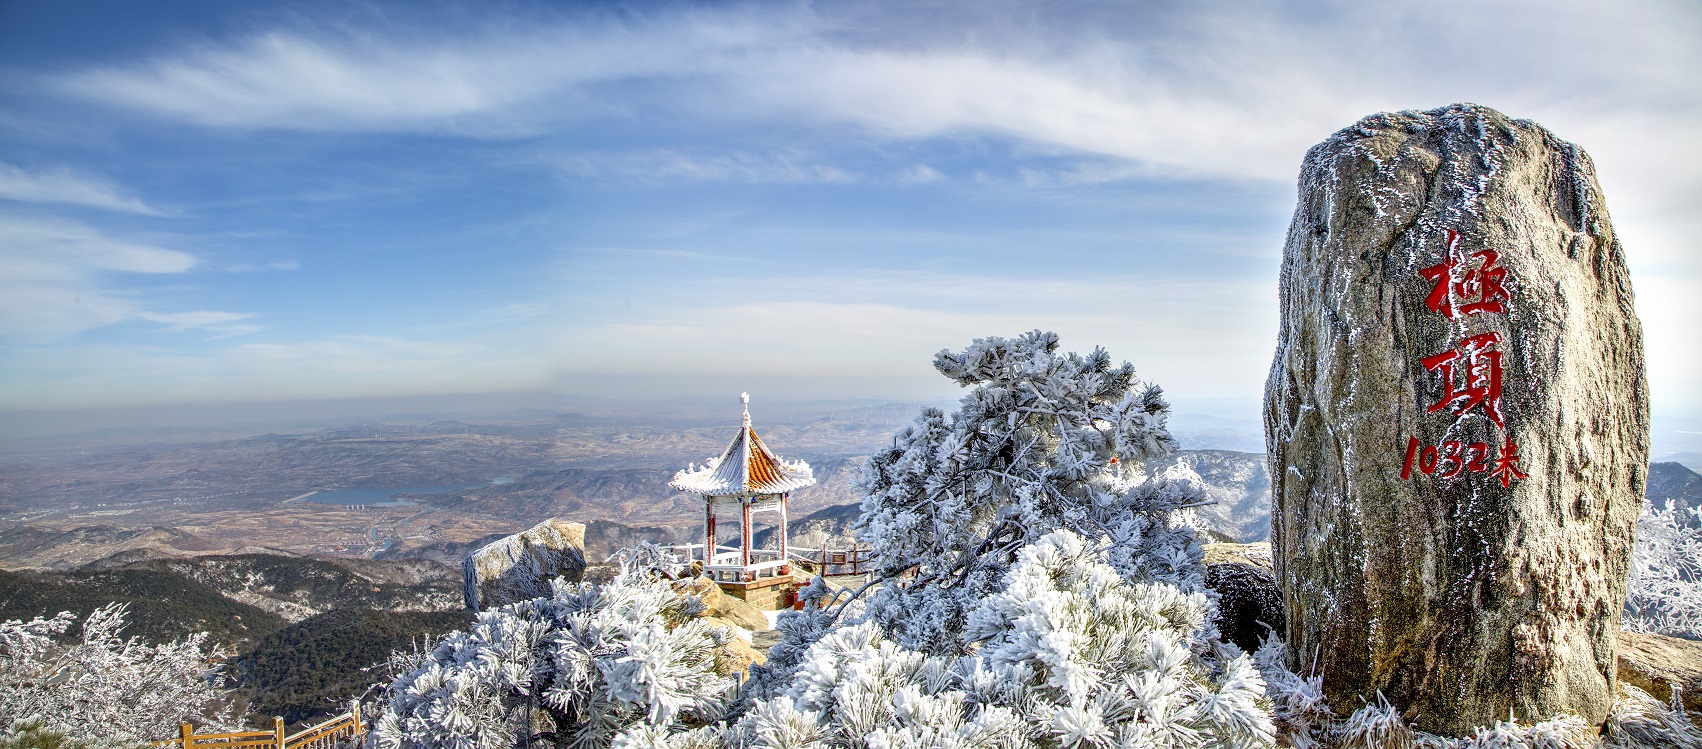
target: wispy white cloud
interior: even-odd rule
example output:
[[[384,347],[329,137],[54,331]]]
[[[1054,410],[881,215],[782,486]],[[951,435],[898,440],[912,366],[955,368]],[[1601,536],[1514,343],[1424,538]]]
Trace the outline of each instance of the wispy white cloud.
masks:
[[[932,183],[945,178],[941,172],[926,164],[913,164],[899,171],[897,175],[897,181],[902,184],[915,185]]]
[[[130,66],[99,68],[57,77],[58,86],[69,93],[203,125],[321,130],[425,130],[497,135],[535,132],[544,119],[621,114],[621,106],[587,89],[612,81],[690,75],[696,62],[763,45],[787,31],[744,14],[684,13],[645,23],[597,20],[582,23],[500,23],[454,35],[379,35],[353,30],[283,30],[260,34],[234,45],[199,47]],[[533,112],[547,98],[547,113]]]
[[[562,169],[570,175],[650,183],[703,182],[755,182],[793,184],[816,183],[843,184],[858,181],[858,176],[842,168],[811,160],[806,154],[791,150],[766,153],[753,153],[740,150],[711,154],[689,154],[667,148],[640,152],[611,153],[607,152],[566,154],[556,159]]]
[[[225,270],[232,273],[246,273],[292,271],[301,268],[299,261],[289,260],[291,261],[277,261],[262,263],[241,263],[228,266]]]
[[[143,311],[136,312],[135,317],[164,325],[170,330],[176,332],[199,329],[210,331],[217,334],[214,338],[220,338],[256,332],[263,329],[263,326],[237,323],[256,317],[250,313],[237,313],[203,310],[185,312],[167,313]]]
[[[1636,269],[1653,260],[1668,275],[1638,284],[1655,362],[1667,392],[1693,385],[1701,364],[1688,357],[1702,287],[1690,238],[1702,229],[1689,214],[1702,192],[1702,77],[1702,5],[1660,0],[1611,4],[1444,1],[1441,5],[1188,3],[1025,8],[1022,25],[932,4],[740,6],[490,24],[434,34],[297,27],[57,76],[52,85],[76,97],[199,126],[343,132],[430,132],[493,138],[526,136],[569,152],[550,162],[573,175],[621,181],[922,183],[977,180],[975,172],[910,145],[999,142],[1021,166],[989,181],[1029,188],[1066,187],[1157,176],[1290,183],[1306,148],[1365,113],[1470,100],[1542,122],[1593,152]],[[512,325],[528,333],[509,350],[455,339],[349,338],[233,346],[198,362],[135,354],[155,370],[205,385],[208,371],[279,393],[376,387],[465,389],[471,378],[533,383],[550,372],[737,371],[878,375],[921,370],[938,347],[1038,327],[1059,328],[1069,346],[1105,345],[1162,384],[1185,383],[1197,393],[1256,393],[1268,362],[1275,321],[1274,285],[1100,277],[1086,267],[1072,280],[888,273],[739,280],[746,299],[700,299],[655,285],[629,295],[642,303],[602,317],[585,311],[621,297],[602,288],[578,305],[526,301],[489,311],[477,324]],[[195,263],[188,254],[113,239],[78,224],[9,222],[0,233],[0,329],[80,330],[140,318],[174,329],[253,326],[252,318],[211,311],[160,314],[106,279],[117,273],[182,273]],[[22,173],[17,194],[98,195],[93,177],[54,193],[40,173]],[[132,198],[114,188],[79,204],[122,210]],[[681,217],[678,237],[693,234],[692,221],[736,222],[738,211]],[[697,258],[702,252],[651,250],[662,262]],[[719,151],[689,133],[731,134]],[[537,354],[540,339],[566,355]]]
[[[854,124],[877,136],[911,139],[963,133],[994,133],[1053,148],[1125,158],[1170,173],[1288,180],[1305,147],[1364,113],[1473,99],[1546,120],[1582,120],[1610,113],[1688,130],[1697,106],[1702,53],[1692,42],[1702,23],[1688,4],[1656,1],[1618,5],[1612,14],[1591,3],[1462,2],[1419,12],[1342,3],[1302,12],[1275,6],[1205,3],[1152,20],[1119,8],[1031,14],[1037,21],[1022,32],[975,34],[988,17],[970,10],[922,20],[897,14],[885,26],[866,13],[854,30],[831,9],[768,5],[653,13],[637,20],[590,16],[473,28],[453,37],[280,29],[228,46],[205,47],[61,77],[58,85],[73,94],[204,125],[328,130],[433,130],[491,135],[538,132],[562,120],[664,113],[715,121]],[[680,162],[680,173],[722,175],[748,171],[734,156],[729,163]],[[899,24],[941,29],[931,35]]]
[[[251,315],[215,311],[161,312],[154,309],[137,293],[110,282],[120,274],[180,274],[195,268],[197,259],[185,252],[115,238],[77,222],[0,215],[0,334],[34,337],[62,336],[135,319],[154,321],[174,330],[206,329],[217,333],[231,333],[233,323]]]
[[[80,173],[64,168],[36,171],[27,170],[11,164],[0,163],[0,198],[31,203],[53,203],[85,206],[130,213],[157,216],[165,214],[124,191],[112,182],[104,178]]]

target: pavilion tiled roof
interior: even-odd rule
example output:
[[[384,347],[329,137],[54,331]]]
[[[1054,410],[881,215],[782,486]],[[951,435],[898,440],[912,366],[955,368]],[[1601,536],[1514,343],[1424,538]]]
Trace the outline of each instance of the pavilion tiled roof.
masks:
[[[742,427],[722,455],[701,466],[693,465],[676,473],[669,486],[706,496],[784,493],[816,484],[811,467],[803,461],[785,461],[771,452],[752,429],[748,409],[748,396],[743,396],[747,403]]]

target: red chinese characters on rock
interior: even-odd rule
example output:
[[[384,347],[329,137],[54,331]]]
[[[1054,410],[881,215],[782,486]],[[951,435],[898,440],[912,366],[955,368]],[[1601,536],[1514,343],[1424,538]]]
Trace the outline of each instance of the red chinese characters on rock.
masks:
[[[1421,359],[1426,371],[1437,372],[1443,389],[1441,397],[1427,408],[1428,413],[1451,408],[1454,416],[1461,416],[1473,408],[1480,407],[1490,420],[1500,427],[1505,427],[1505,420],[1500,409],[1502,375],[1501,352],[1493,348],[1503,340],[1498,332],[1490,332],[1465,338],[1455,349]],[[1456,388],[1456,374],[1463,375],[1464,385]]]
[[[1455,230],[1447,230],[1447,248],[1443,263],[1423,268],[1419,271],[1422,277],[1435,283],[1426,300],[1426,307],[1451,319],[1481,312],[1505,313],[1506,308],[1503,302],[1508,297],[1504,284],[1508,271],[1498,266],[1499,253],[1487,249],[1473,253],[1470,257],[1479,261],[1474,267],[1467,267],[1461,260],[1458,250],[1460,235]],[[1465,302],[1456,306],[1455,299]]]
[[[1426,409],[1426,414],[1446,410],[1459,420],[1476,408],[1497,427],[1506,429],[1506,419],[1501,407],[1503,370],[1500,333],[1492,331],[1462,338],[1452,349],[1420,359],[1425,371],[1436,374],[1441,393]],[[1425,302],[1427,308],[1452,320],[1481,313],[1505,313],[1510,299],[1505,285],[1509,271],[1498,266],[1499,253],[1485,248],[1464,258],[1459,250],[1460,234],[1448,229],[1444,262],[1420,269],[1420,276],[1434,284]],[[1416,437],[1409,438],[1401,479],[1411,479],[1415,465],[1421,473],[1448,480],[1470,473],[1486,473],[1506,487],[1528,475],[1519,469],[1518,447],[1510,435],[1497,450],[1490,443],[1447,440],[1438,445],[1423,446]]]
[[[1401,476],[1403,480],[1409,480],[1415,467],[1421,472],[1445,479],[1452,479],[1464,473],[1488,473],[1491,479],[1499,480],[1504,487],[1510,487],[1513,482],[1528,476],[1518,468],[1519,457],[1516,443],[1508,436],[1498,451],[1494,451],[1490,444],[1485,442],[1465,443],[1453,440],[1446,441],[1438,446],[1422,446],[1417,437],[1409,437]]]

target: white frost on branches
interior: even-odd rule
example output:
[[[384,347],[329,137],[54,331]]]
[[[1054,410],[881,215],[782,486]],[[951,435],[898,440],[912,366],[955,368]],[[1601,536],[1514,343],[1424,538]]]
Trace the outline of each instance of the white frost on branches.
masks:
[[[969,613],[970,655],[934,655],[906,648],[886,637],[873,618],[838,628],[811,645],[790,684],[773,698],[756,700],[729,737],[741,746],[796,749],[915,747],[1057,748],[1130,746],[1251,748],[1273,746],[1274,732],[1263,682],[1249,657],[1213,640],[1206,594],[1184,592],[1173,584],[1131,582],[1102,559],[1104,553],[1070,530],[1056,530],[1023,549],[999,591]]]
[[[11,620],[0,623],[0,716],[7,720],[35,718],[37,726],[64,734],[69,739],[103,742],[131,742],[153,740],[175,735],[181,722],[226,726],[232,721],[221,691],[213,684],[216,668],[208,665],[219,655],[206,646],[206,632],[161,645],[149,645],[135,638],[120,638],[126,607],[112,603],[93,611],[83,623],[80,640],[64,645],[56,639],[69,630],[76,618],[68,611],[51,619]]]
[[[882,584],[866,604],[815,584],[800,593],[807,610],[781,618],[784,637],[747,686],[741,717],[727,739],[738,746],[779,747],[1266,747],[1275,741],[1263,683],[1250,658],[1220,640],[1211,623],[1213,604],[1203,585],[1202,547],[1175,512],[1201,500],[1200,486],[1181,476],[1146,476],[1140,466],[1176,449],[1164,425],[1168,409],[1158,388],[1139,384],[1128,364],[1113,366],[1105,352],[1059,355],[1056,335],[1036,331],[1014,339],[980,338],[962,353],[940,352],[934,364],[945,375],[971,388],[955,414],[929,409],[868,462],[860,486],[866,497],[857,530],[872,547]]]
[[[954,414],[927,409],[866,465],[859,487],[865,496],[857,531],[874,549],[873,561],[882,576],[893,580],[870,600],[870,615],[903,647],[938,654],[962,653],[966,614],[995,591],[1021,548],[1060,528],[1108,541],[1110,565],[1132,579],[1169,583],[1189,592],[1203,590],[1202,550],[1193,532],[1170,519],[1171,511],[1202,501],[1201,486],[1182,477],[1148,477],[1140,471],[1143,463],[1170,455],[1177,445],[1164,426],[1169,410],[1158,387],[1139,383],[1130,364],[1114,365],[1104,349],[1086,355],[1058,355],[1056,334],[1036,331],[1018,337],[979,339],[961,353],[942,351],[935,358],[935,368],[964,387],[973,387]]]
[[[446,637],[420,668],[394,682],[391,701],[376,720],[373,742],[384,748],[498,749],[514,745],[516,734],[552,735],[561,746],[608,747],[625,731],[671,731],[719,719],[734,682],[716,672],[716,657],[727,640],[726,632],[692,616],[702,607],[695,599],[681,599],[662,581],[629,573],[604,586],[554,582],[552,595],[481,612],[472,628]]]
[[[1702,640],[1702,508],[1681,508],[1675,503],[1664,509],[1656,509],[1646,501],[1639,519],[1631,563],[1623,626],[1627,629]]]

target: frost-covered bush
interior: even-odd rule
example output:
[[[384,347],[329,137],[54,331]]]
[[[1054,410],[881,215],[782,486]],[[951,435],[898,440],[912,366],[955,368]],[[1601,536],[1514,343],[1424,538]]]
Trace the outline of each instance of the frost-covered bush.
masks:
[[[391,700],[376,719],[372,742],[381,747],[493,749],[514,746],[517,736],[537,735],[573,747],[608,747],[624,732],[674,731],[719,719],[735,682],[716,672],[717,658],[728,635],[693,616],[702,609],[697,600],[678,598],[667,584],[647,576],[626,573],[607,585],[553,583],[553,595],[481,612],[472,628],[446,637],[419,668],[397,680],[390,688]]]
[[[143,743],[106,740],[92,743],[71,737],[60,731],[45,728],[39,718],[13,720],[9,727],[0,731],[0,749],[143,749],[149,745]]]
[[[690,564],[668,548],[648,541],[642,541],[635,545],[621,548],[610,555],[604,562],[617,564],[623,574],[636,574],[672,580],[677,579],[686,573]]]
[[[213,684],[216,670],[208,664],[218,655],[206,646],[205,632],[162,645],[151,645],[134,638],[120,638],[126,607],[111,603],[92,612],[83,623],[80,639],[65,645],[57,640],[76,622],[73,613],[63,612],[51,619],[11,620],[0,623],[0,719],[32,721],[13,726],[14,739],[20,731],[60,736],[75,743],[121,745],[176,736],[180,722],[228,726],[232,721],[224,693]]]
[[[1632,555],[1623,627],[1635,631],[1652,632],[1702,641],[1702,508],[1682,508],[1674,504],[1664,509],[1656,509],[1646,502],[1638,521],[1636,541]]]
[[[1158,387],[1139,383],[1130,364],[1115,365],[1101,348],[1088,355],[1057,354],[1057,335],[1036,331],[1012,339],[980,338],[962,352],[941,351],[933,363],[942,374],[970,389],[952,415],[928,408],[868,462],[858,486],[865,496],[856,532],[874,548],[873,563],[887,583],[869,601],[870,614],[895,641],[909,649],[938,654],[962,653],[968,613],[997,589],[1020,549],[1060,528],[1109,541],[1109,562],[1130,579],[1168,582],[1190,592],[1203,589],[1201,550],[1192,531],[1169,521],[1169,511],[1200,502],[1203,489],[1187,479],[1144,476],[1141,464],[1174,453],[1177,444],[1165,428],[1168,407]]]
[[[1104,561],[1104,552],[1070,530],[1056,530],[1022,549],[999,590],[968,613],[969,655],[933,655],[907,648],[887,637],[875,618],[836,628],[809,647],[789,684],[769,699],[756,699],[727,738],[744,747],[990,747],[1268,747],[1275,740],[1263,683],[1250,658],[1217,641],[1207,623],[1208,597],[1164,582],[1133,582]]]

